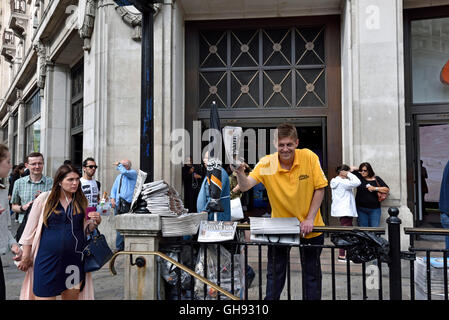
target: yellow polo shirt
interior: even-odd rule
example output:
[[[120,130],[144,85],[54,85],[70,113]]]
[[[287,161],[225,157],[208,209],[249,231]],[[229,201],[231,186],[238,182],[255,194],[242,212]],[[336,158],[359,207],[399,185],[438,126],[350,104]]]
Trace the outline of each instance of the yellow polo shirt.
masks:
[[[328,182],[324,173],[321,168],[318,156],[309,149],[296,149],[293,165],[290,170],[283,169],[280,165],[277,152],[266,156],[261,159],[249,176],[257,181],[262,183],[266,188],[272,210],[272,218],[285,217],[297,217],[301,222],[306,219],[315,190],[326,187]],[[314,220],[314,226],[325,226],[319,209]],[[322,233],[310,233],[304,238],[314,238]]]

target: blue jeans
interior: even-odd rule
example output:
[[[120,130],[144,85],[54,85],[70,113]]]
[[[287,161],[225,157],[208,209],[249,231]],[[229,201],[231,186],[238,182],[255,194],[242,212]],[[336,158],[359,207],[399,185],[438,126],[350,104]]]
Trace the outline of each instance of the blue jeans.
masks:
[[[381,208],[374,208],[376,209],[369,208],[357,207],[358,221],[358,226],[363,227],[378,227],[380,223],[381,212]]]
[[[440,218],[441,224],[443,228],[449,229],[449,215],[447,213],[441,212]],[[445,238],[446,250],[449,250],[449,236],[446,236]]]
[[[124,239],[123,235],[121,235],[117,230],[116,233],[116,250],[119,251],[123,251],[124,249]],[[116,217],[117,213],[117,205],[114,209],[114,214]]]
[[[288,259],[291,247],[285,246],[268,246],[267,280],[266,289],[266,295],[265,300],[279,300],[285,283]],[[308,248],[300,247],[301,267],[304,271],[303,295],[303,300],[321,300],[322,282],[322,276],[320,258],[322,248]],[[324,235],[320,235],[320,236],[308,239],[301,238],[301,244],[322,245],[324,244]]]

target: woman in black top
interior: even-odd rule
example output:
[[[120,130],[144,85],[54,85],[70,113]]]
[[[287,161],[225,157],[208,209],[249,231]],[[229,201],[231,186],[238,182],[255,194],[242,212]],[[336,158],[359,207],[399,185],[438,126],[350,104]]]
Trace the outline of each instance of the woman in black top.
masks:
[[[353,173],[360,179],[361,183],[357,190],[356,198],[355,198],[358,217],[358,225],[362,227],[378,227],[380,222],[381,212],[380,203],[378,199],[377,192],[385,193],[389,193],[389,187],[380,177],[375,175],[371,165],[367,162],[364,162],[359,165],[358,172],[356,167],[351,167]]]

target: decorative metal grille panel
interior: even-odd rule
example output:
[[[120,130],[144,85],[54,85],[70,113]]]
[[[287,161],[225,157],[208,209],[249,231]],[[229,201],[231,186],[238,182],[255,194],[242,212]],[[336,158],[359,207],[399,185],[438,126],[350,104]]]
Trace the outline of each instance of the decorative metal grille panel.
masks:
[[[219,108],[283,108],[326,107],[326,70],[325,47],[325,27],[300,27],[264,29],[200,31],[199,36],[199,97],[200,109],[207,109],[214,99]]]

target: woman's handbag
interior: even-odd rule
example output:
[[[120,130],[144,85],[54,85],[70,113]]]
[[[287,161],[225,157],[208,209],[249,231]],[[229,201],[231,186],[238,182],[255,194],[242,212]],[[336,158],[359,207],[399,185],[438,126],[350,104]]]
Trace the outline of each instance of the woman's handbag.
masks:
[[[111,258],[113,254],[107,243],[105,236],[99,232],[97,227],[88,237],[86,246],[83,251],[84,257],[84,272],[91,272],[96,271],[103,267]]]
[[[378,200],[380,202],[384,201],[387,197],[388,197],[389,193],[385,193],[377,192]],[[376,178],[376,183],[378,187],[381,187],[378,182]]]

